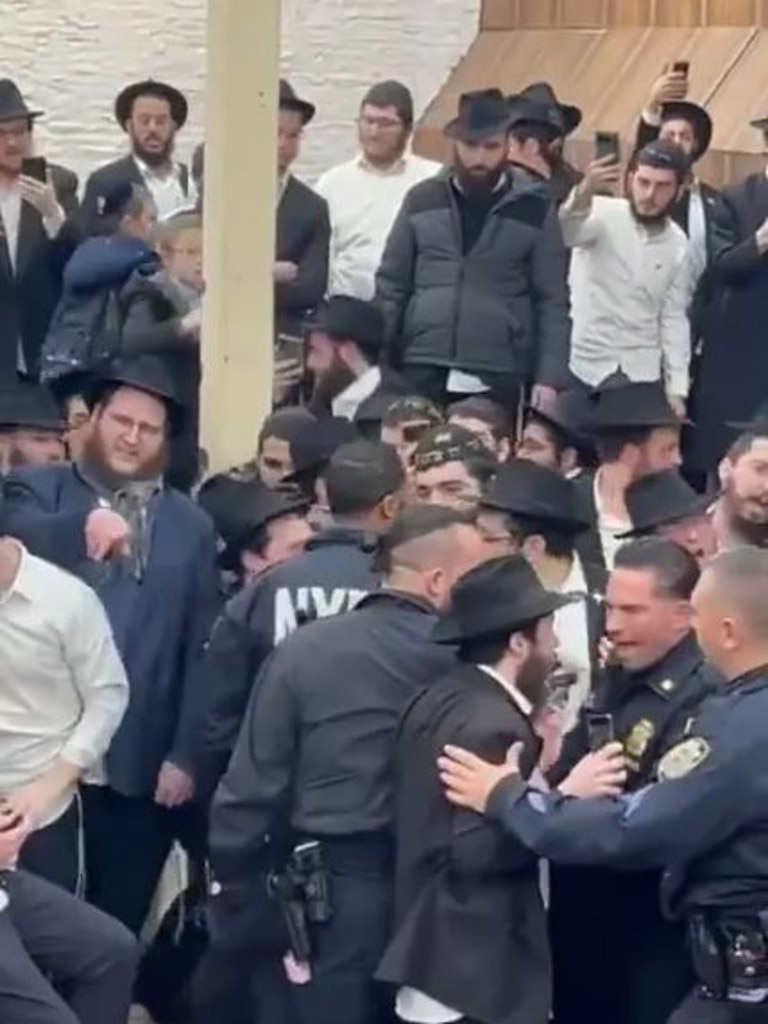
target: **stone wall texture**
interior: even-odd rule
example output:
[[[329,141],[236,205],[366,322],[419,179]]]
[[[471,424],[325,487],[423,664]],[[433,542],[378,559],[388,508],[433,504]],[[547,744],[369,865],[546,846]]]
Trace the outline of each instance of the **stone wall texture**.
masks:
[[[205,75],[205,0],[0,0],[0,77],[14,77],[31,104],[47,112],[37,129],[39,151],[75,169],[81,175],[122,153],[124,138],[112,119],[112,101],[122,85],[143,77],[165,78],[186,91],[192,105],[189,126],[179,138],[179,153],[184,159],[203,134]],[[318,105],[318,116],[308,130],[299,171],[310,181],[332,164],[355,152],[354,118],[362,94],[372,81],[393,77],[406,82],[413,90],[419,112],[430,101],[475,36],[479,13],[479,0],[283,0],[282,69],[297,90]],[[261,0],[237,0],[243,3],[257,3]],[[254,60],[259,50],[254,40]]]

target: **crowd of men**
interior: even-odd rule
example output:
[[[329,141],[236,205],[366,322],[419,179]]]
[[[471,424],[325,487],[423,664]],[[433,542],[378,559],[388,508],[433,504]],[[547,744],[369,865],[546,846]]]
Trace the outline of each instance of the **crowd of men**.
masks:
[[[173,156],[188,106],[180,90],[155,80],[128,85],[114,103],[131,152],[89,176],[81,203],[73,174],[34,153],[35,112],[12,81],[0,82],[0,1020],[9,1024],[125,1024],[131,1003],[145,1004],[159,1024],[546,1024],[757,1024],[768,1019],[768,862],[764,707],[768,685],[768,421],[761,311],[768,295],[768,176],[715,193],[694,172],[713,135],[708,112],[687,100],[687,73],[678,66],[653,84],[626,169],[610,136],[583,175],[566,162],[564,144],[582,116],[540,82],[509,98],[492,89],[466,94],[445,130],[453,155],[445,169],[412,154],[413,99],[400,82],[375,83],[360,102],[358,156],[327,171],[312,190],[290,171],[316,107],[280,82],[274,344],[278,355],[273,404],[245,466],[209,473],[198,435],[203,279],[204,152],[190,171]],[[173,846],[186,851],[191,882],[150,946],[141,938],[164,866]]]

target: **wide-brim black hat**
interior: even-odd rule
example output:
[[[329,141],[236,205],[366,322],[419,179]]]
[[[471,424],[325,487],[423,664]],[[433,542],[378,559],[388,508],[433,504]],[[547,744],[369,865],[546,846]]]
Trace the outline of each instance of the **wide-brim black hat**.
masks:
[[[634,482],[626,491],[625,500],[632,526],[631,530],[619,535],[622,540],[645,535],[660,526],[691,518],[698,518],[706,514],[713,501],[712,495],[705,496],[697,493],[674,469],[647,475]]]
[[[530,420],[539,421],[558,433],[565,444],[578,449],[591,447],[591,440],[582,430],[587,404],[587,395],[577,390],[559,392],[553,405],[545,410],[535,406],[529,405],[526,410],[526,423]]]
[[[452,140],[468,142],[480,142],[492,136],[508,130],[510,122],[510,114],[505,98],[499,89],[487,89],[462,94],[459,99],[458,116],[447,123],[444,129],[445,136]]]
[[[27,105],[16,83],[8,78],[0,79],[0,121],[23,119],[33,120],[43,115],[41,111],[30,109]]]
[[[19,382],[0,391],[0,430],[23,428],[56,432],[61,432],[65,425],[60,409],[52,394],[46,387],[25,382]]]
[[[171,434],[177,434],[182,427],[184,416],[184,409],[177,397],[173,382],[162,362],[156,356],[144,355],[129,359],[118,359],[101,363],[93,368],[82,389],[83,397],[89,407],[94,408],[110,388],[119,387],[127,387],[147,393],[162,401],[167,409]]]
[[[572,533],[579,533],[591,528],[592,524],[586,514],[578,492],[574,484],[560,473],[521,457],[501,466],[495,478],[480,501],[480,507],[504,512],[516,517],[550,524]]]
[[[661,385],[653,382],[622,383],[615,386],[607,381],[587,396],[580,428],[591,436],[598,436],[626,430],[679,427],[682,423],[671,406]]]
[[[258,479],[244,480],[228,474],[217,474],[204,483],[198,492],[198,503],[211,518],[221,542],[220,565],[225,571],[238,569],[240,556],[259,529],[274,520],[290,514],[298,514],[307,510],[307,503],[299,496],[269,488]]]
[[[307,331],[321,331],[336,339],[358,342],[369,350],[378,350],[384,345],[385,323],[379,306],[373,302],[346,295],[337,295],[330,297],[320,305],[310,320],[306,322],[305,327]]]
[[[314,118],[316,111],[315,105],[298,97],[290,83],[285,79],[280,79],[279,86],[279,109],[298,112],[301,117],[303,124],[306,125]]]
[[[169,104],[173,121],[179,129],[183,127],[188,117],[188,101],[181,91],[167,83],[150,79],[133,83],[125,87],[117,96],[114,109],[115,117],[121,128],[125,131],[126,122],[130,120],[135,101],[142,96],[151,96],[166,100]]]
[[[433,631],[432,637],[437,643],[455,644],[467,639],[475,639],[513,632],[548,616],[573,601],[573,597],[547,591],[526,559],[518,554],[484,562],[462,577],[452,591],[450,609],[441,616]]]
[[[524,88],[518,95],[522,98],[541,104],[549,105],[557,109],[562,126],[562,133],[566,136],[570,135],[578,127],[582,120],[582,110],[576,106],[562,103],[558,99],[554,90],[548,82],[535,82]]]
[[[662,107],[662,122],[673,119],[685,120],[692,125],[697,144],[695,150],[695,160],[701,158],[708,150],[712,140],[713,130],[712,118],[704,108],[690,101],[681,100],[664,103]]]

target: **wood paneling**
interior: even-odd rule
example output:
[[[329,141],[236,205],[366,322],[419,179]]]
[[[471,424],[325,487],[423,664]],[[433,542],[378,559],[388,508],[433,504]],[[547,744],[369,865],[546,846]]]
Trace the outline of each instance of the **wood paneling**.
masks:
[[[607,9],[607,27],[622,27],[626,28],[648,26],[651,22],[651,11],[653,0],[608,0]]]
[[[752,0],[703,0],[703,25],[708,26],[751,26],[759,24],[759,4]]]
[[[519,28],[551,28],[558,25],[558,0],[516,0],[515,26]]]
[[[717,148],[734,152],[753,153],[762,151],[762,140],[760,134],[748,125],[750,121],[762,116],[768,116],[768,32],[755,33],[749,46],[745,49],[732,73],[726,77],[710,99],[707,105],[715,124],[714,142]]]
[[[557,11],[557,23],[558,27],[574,29],[585,28],[600,28],[605,27],[607,18],[608,0],[559,0]]]
[[[516,28],[571,28],[650,27],[669,28],[768,26],[768,0],[483,0],[481,22],[483,28],[489,30],[506,30]]]
[[[649,24],[655,27],[696,27],[702,25],[703,11],[703,0],[652,0],[650,20]]]
[[[508,30],[516,27],[515,18],[515,0],[483,0],[481,12],[481,31]]]

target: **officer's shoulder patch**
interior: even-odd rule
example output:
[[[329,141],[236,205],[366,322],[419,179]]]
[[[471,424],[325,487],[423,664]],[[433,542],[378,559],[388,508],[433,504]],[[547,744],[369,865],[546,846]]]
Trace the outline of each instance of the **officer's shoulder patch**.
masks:
[[[662,680],[652,683],[650,688],[663,697],[669,697],[676,693],[679,685],[678,682],[671,678],[666,678]]]
[[[669,781],[684,777],[704,762],[712,751],[709,743],[701,737],[690,737],[679,743],[668,751],[659,762],[658,771],[658,778],[662,781]]]

